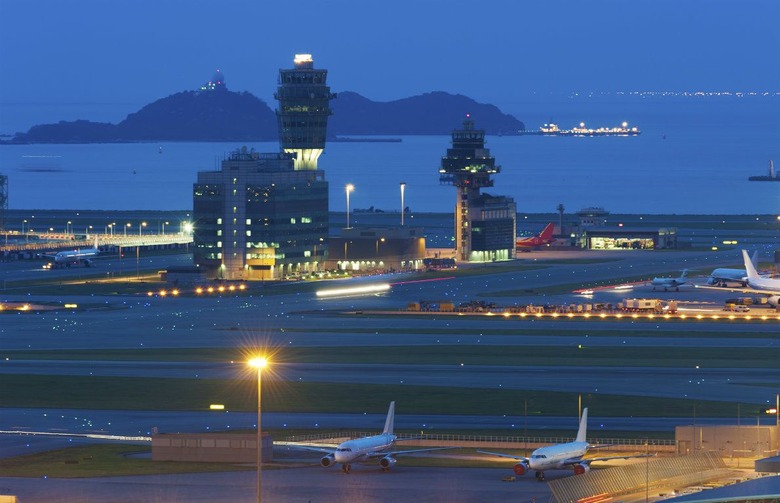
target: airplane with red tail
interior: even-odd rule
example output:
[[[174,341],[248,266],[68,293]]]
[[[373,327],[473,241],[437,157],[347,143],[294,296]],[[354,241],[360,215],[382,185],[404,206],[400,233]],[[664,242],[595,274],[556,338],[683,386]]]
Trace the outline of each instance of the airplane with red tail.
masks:
[[[525,251],[529,251],[529,249],[546,245],[552,243],[554,240],[553,235],[554,227],[554,223],[549,223],[541,232],[539,235],[530,237],[522,237],[516,239],[516,248]]]

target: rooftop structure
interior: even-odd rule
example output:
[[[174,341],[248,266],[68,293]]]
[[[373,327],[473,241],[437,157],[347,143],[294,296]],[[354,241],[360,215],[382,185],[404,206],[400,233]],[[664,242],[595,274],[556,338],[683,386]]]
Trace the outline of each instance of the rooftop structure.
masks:
[[[293,69],[281,69],[279,73],[279,84],[275,97],[279,102],[278,114],[280,146],[283,151],[294,155],[295,170],[316,170],[318,159],[325,147],[327,121],[332,112],[328,102],[335,97],[326,84],[327,70],[314,68],[313,60],[310,54],[296,54]]]
[[[226,84],[224,76],[221,71],[222,70],[217,69],[211,80],[201,86],[201,91],[223,91],[227,90]]]

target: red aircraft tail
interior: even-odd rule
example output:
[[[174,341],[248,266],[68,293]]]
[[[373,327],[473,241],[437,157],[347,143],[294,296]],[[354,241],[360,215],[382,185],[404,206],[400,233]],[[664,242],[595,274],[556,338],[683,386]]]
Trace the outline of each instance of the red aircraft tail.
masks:
[[[554,225],[553,223],[549,223],[543,230],[540,234],[539,237],[545,244],[552,241],[552,238],[554,229]]]

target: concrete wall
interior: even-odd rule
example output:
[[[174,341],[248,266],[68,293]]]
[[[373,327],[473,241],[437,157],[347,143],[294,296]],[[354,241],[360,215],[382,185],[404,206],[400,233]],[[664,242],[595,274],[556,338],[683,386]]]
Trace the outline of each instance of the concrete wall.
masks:
[[[229,463],[256,463],[257,455],[257,447],[256,434],[252,433],[244,434],[222,433],[195,433],[191,434],[160,434],[152,436],[152,461],[214,462]],[[265,463],[273,461],[273,440],[268,434],[264,434],[262,440],[262,461]]]

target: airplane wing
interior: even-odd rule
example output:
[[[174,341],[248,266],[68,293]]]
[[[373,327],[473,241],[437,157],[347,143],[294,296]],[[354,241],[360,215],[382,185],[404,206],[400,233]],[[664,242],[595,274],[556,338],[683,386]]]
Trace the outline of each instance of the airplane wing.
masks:
[[[395,457],[395,456],[421,452],[441,450],[455,449],[459,447],[435,447],[433,448],[428,448],[407,450],[397,451],[378,451],[367,454],[367,457],[371,458],[378,457],[384,457],[388,456]]]
[[[477,452],[484,454],[492,455],[507,458],[513,459],[519,461],[524,461],[528,462],[530,458],[519,456],[502,453],[491,452],[487,451],[477,450]]]
[[[330,454],[334,453],[336,451],[337,445],[333,444],[302,443],[295,442],[279,441],[275,441],[272,443],[276,446],[280,446],[300,449]]]
[[[590,465],[593,462],[603,462],[616,459],[624,459],[639,458],[654,457],[654,454],[642,454],[638,455],[631,455],[615,456],[595,458],[589,458],[585,459],[581,458],[571,458],[563,461],[562,466],[568,466],[582,464]]]
[[[760,294],[769,295],[778,295],[780,292],[771,290],[766,290],[758,289],[747,287],[724,287],[705,285],[695,285],[696,288],[709,289],[723,291]]]

